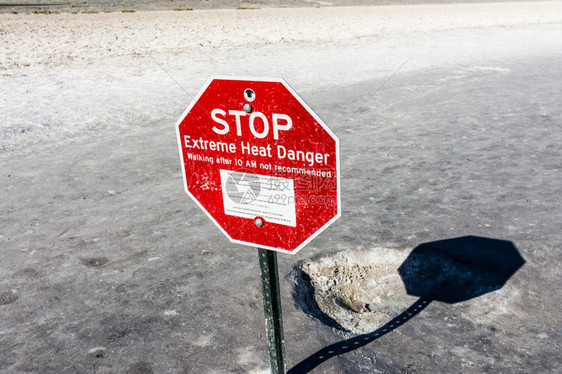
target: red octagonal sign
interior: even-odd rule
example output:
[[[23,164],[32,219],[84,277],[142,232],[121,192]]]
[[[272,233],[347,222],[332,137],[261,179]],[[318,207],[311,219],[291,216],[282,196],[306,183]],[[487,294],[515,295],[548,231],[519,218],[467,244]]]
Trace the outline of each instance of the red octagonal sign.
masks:
[[[339,146],[337,138],[286,82],[280,79],[245,79],[217,77],[210,79],[177,123],[177,133],[186,191],[233,242],[294,254],[340,216]]]

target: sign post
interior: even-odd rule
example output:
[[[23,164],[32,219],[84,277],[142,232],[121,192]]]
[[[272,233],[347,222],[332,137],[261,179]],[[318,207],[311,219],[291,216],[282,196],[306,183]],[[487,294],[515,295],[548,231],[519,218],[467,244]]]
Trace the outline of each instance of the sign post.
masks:
[[[266,326],[272,373],[286,373],[286,368],[276,252],[295,254],[341,215],[340,193],[339,140],[286,82],[280,79],[263,79],[215,77],[210,79],[183,114],[176,126],[185,189],[188,194],[232,242],[257,247],[259,255]]]
[[[270,361],[270,365],[272,374],[286,374],[286,364],[284,342],[281,302],[278,273],[277,264],[277,253],[263,248],[258,248],[259,259],[262,287],[266,331]]]

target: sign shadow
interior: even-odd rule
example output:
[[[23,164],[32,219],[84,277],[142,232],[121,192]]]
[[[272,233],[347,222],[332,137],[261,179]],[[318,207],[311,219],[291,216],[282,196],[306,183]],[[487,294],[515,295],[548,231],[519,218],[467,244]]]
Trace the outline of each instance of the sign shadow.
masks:
[[[433,301],[437,301],[452,304],[468,300],[502,288],[508,280],[525,262],[514,244],[510,241],[473,236],[466,236],[419,244],[410,254],[398,270],[408,294],[419,297],[410,307],[387,323],[374,331],[335,343],[319,350],[296,365],[287,372],[290,374],[307,373],[333,357],[345,354],[366,345],[396,329],[417,315]]]

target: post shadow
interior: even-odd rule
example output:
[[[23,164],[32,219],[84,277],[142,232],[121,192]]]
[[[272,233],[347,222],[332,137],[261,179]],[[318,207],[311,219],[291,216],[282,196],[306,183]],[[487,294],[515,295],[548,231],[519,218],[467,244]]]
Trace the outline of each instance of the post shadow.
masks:
[[[342,355],[364,346],[394,330],[418,314],[430,304],[431,300],[420,298],[406,310],[383,326],[372,332],[364,334],[338,342],[321,349],[299,363],[287,372],[289,374],[294,374],[307,373],[332,357]]]
[[[398,270],[408,294],[419,298],[416,302],[398,316],[375,331],[357,336],[325,347],[305,359],[288,371],[289,374],[307,373],[334,356],[342,355],[364,346],[396,329],[414,317],[427,307],[433,300],[452,304],[468,300],[499,289],[505,284],[508,280],[525,262],[512,242],[503,240],[472,236],[465,236],[420,244],[410,254]]]

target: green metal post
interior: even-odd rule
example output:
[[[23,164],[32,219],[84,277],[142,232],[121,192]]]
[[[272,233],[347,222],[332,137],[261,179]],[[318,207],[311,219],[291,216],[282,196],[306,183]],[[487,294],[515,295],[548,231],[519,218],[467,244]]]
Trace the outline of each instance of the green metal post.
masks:
[[[276,252],[260,248],[258,250],[261,275],[263,299],[266,330],[271,369],[271,374],[286,374],[286,367],[282,318],[281,302]]]

